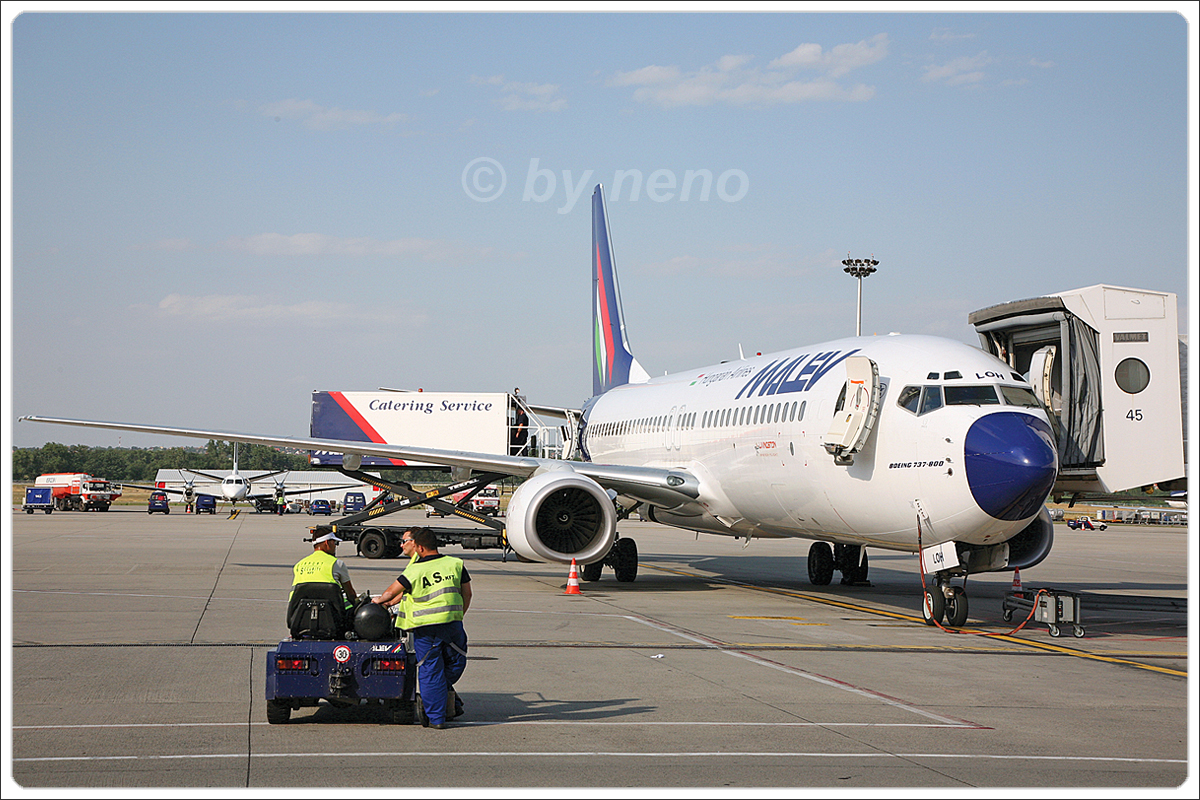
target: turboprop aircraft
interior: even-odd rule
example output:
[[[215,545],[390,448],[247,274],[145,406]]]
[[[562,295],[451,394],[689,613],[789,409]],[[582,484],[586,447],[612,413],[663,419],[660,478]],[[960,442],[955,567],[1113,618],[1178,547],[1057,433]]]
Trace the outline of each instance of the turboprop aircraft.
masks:
[[[224,500],[232,504],[245,500],[256,504],[261,500],[293,495],[313,493],[334,487],[333,485],[304,489],[286,490],[285,483],[287,470],[271,471],[249,477],[239,471],[237,442],[234,442],[233,467],[230,475],[222,476],[184,467],[180,472],[187,472],[218,484],[219,496]],[[153,486],[135,487],[181,495],[186,503],[194,503],[196,495],[202,492],[196,486],[196,477],[184,481],[183,489]],[[273,491],[251,494],[255,482],[262,481],[268,478],[274,478]],[[281,479],[274,477],[279,475],[286,475]]]
[[[43,417],[24,417],[36,421],[343,452],[351,470],[358,455],[396,457],[525,478],[511,498],[506,517],[507,542],[517,554],[529,560],[584,564],[584,580],[596,580],[607,563],[622,582],[635,580],[637,544],[617,533],[618,522],[636,508],[661,524],[738,538],[781,537],[810,540],[806,570],[813,585],[827,585],[838,570],[844,583],[864,583],[868,572],[867,547],[923,554],[923,615],[928,624],[964,625],[968,615],[965,589],[950,582],[967,574],[1034,566],[1050,552],[1054,529],[1044,505],[1058,473],[1058,456],[1050,423],[1027,381],[1002,361],[964,343],[927,336],[899,335],[846,338],[651,378],[633,356],[627,340],[602,188],[595,187],[592,209],[593,395],[581,409],[577,461],[451,451],[391,444],[285,437]]]

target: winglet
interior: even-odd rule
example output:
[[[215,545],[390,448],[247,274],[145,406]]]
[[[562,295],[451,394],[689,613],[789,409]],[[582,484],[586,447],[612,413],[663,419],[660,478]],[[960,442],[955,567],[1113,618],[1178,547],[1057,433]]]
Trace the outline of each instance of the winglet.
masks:
[[[627,339],[602,187],[598,184],[593,192],[592,213],[593,242],[592,247],[593,320],[594,363],[593,368],[593,395],[599,395],[614,387],[630,383],[640,383],[649,380],[649,376],[630,351]]]

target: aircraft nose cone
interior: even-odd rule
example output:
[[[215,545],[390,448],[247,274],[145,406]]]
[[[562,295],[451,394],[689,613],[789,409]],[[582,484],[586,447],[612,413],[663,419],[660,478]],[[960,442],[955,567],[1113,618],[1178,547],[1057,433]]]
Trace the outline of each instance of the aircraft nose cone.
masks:
[[[1058,454],[1051,429],[1045,421],[1029,415],[1011,412],[988,414],[972,424],[965,441],[965,467],[968,484],[978,506],[994,518],[1013,521],[1033,516],[1044,503],[1053,486],[1058,470]]]

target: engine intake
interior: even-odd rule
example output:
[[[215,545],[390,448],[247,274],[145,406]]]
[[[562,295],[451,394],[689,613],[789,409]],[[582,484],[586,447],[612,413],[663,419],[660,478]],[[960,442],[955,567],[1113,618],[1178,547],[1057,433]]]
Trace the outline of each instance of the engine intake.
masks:
[[[966,571],[971,574],[994,571],[1008,571],[1014,568],[1024,569],[1039,564],[1049,553],[1053,544],[1053,523],[1047,510],[1044,506],[1039,514],[1023,529],[1004,543],[986,546],[971,546],[958,543],[960,561],[966,566]]]
[[[567,470],[540,474],[524,482],[514,493],[508,505],[506,529],[509,545],[521,556],[535,561],[569,563],[573,558],[582,564],[598,561],[607,555],[616,537],[616,514],[614,504],[605,490],[592,479]]]
[[[1053,523],[1047,509],[1043,507],[1039,515],[1032,520],[1028,526],[1006,542],[1009,546],[1008,567],[1024,569],[1038,564],[1050,553],[1053,543]]]

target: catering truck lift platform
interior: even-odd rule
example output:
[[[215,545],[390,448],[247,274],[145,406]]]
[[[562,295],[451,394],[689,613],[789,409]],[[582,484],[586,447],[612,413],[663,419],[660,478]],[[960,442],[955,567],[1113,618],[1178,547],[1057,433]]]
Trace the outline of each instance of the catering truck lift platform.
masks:
[[[442,544],[456,544],[466,549],[502,549],[506,558],[510,548],[504,535],[505,522],[495,517],[475,513],[470,508],[470,499],[482,489],[505,476],[499,473],[484,473],[425,492],[418,491],[406,482],[384,480],[370,473],[338,467],[338,472],[384,491],[363,510],[325,525],[312,528],[314,538],[332,532],[344,541],[354,542],[360,555],[370,559],[396,558],[401,555],[401,535],[412,526],[392,526],[379,522],[380,518],[399,511],[426,505],[447,516],[456,516],[484,526],[491,530],[443,528],[431,528]],[[444,499],[466,491],[456,505]]]

